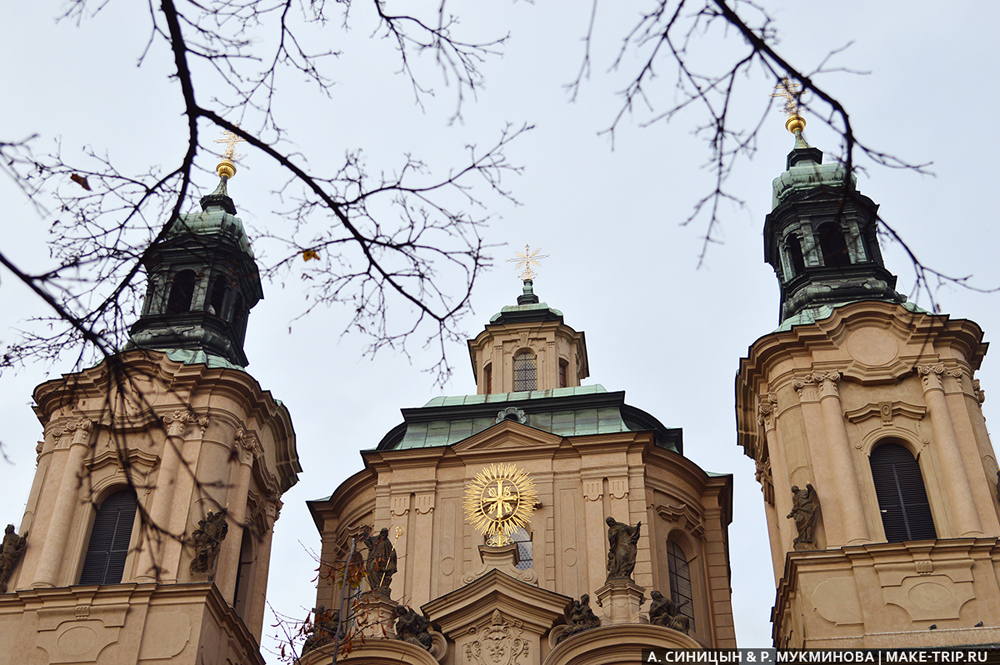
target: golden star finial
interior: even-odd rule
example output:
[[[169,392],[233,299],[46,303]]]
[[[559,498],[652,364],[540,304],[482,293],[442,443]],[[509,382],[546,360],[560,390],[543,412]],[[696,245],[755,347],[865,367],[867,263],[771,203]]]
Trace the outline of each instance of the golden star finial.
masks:
[[[232,131],[224,130],[221,138],[215,139],[214,142],[226,145],[223,155],[223,159],[216,167],[216,172],[220,177],[231,178],[235,175],[236,171],[234,162],[235,154],[235,144],[246,141]]]
[[[787,130],[794,134],[798,134],[802,132],[806,125],[805,119],[799,114],[800,100],[802,93],[802,89],[800,85],[794,82],[786,76],[781,79],[775,87],[775,92],[771,94],[771,98],[783,98],[785,101],[783,106],[783,110],[788,116],[785,125]]]
[[[510,263],[515,263],[520,271],[519,277],[524,281],[533,280],[536,274],[533,268],[539,265],[543,259],[548,258],[548,255],[540,255],[540,250],[536,249],[532,250],[528,244],[526,244],[523,252],[517,252],[514,258],[506,260]]]

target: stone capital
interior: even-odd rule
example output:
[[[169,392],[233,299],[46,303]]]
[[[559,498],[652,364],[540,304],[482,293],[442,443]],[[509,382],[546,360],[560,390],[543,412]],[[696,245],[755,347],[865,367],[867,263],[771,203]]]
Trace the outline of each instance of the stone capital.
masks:
[[[170,413],[162,416],[162,421],[166,429],[167,435],[171,437],[183,437],[187,431],[189,425],[196,424],[200,426],[203,430],[207,427],[208,421],[207,416],[200,416],[188,409],[177,409]]]
[[[264,452],[255,433],[247,430],[241,425],[237,427],[234,437],[234,449],[237,454],[240,463],[246,465],[252,465],[254,460]]]
[[[72,436],[70,445],[87,445],[89,441],[90,433],[93,427],[93,422],[85,418],[79,418],[64,425],[60,434]]]
[[[942,377],[945,371],[945,367],[943,363],[919,365],[916,368],[921,377],[922,387],[925,392],[933,390],[943,390]]]
[[[777,398],[774,393],[768,393],[759,397],[758,410],[758,423],[764,426],[765,432],[774,429],[775,425],[775,417],[778,407]]]

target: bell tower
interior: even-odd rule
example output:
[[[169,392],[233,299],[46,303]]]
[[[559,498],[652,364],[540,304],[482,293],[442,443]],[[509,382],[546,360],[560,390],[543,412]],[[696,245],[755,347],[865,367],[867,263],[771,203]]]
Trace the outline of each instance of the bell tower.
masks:
[[[805,125],[786,87],[791,106],[786,126],[796,138],[784,173],[774,180],[773,208],[764,225],[764,259],[774,267],[780,285],[780,327],[753,343],[736,376],[738,443],[755,462],[763,494],[777,590],[772,617],[774,643],[780,647],[866,647],[977,645],[1000,642],[1000,607],[997,603],[1000,524],[997,507],[997,462],[981,409],[984,395],[975,376],[986,351],[982,330],[973,322],[925,312],[894,291],[895,278],[884,266],[875,233],[877,204],[861,193],[840,164],[823,164],[821,151],[808,145],[802,133]]]
[[[264,663],[259,651],[271,540],[283,493],[297,481],[299,466],[289,411],[245,371],[243,344],[250,309],[262,297],[258,270],[226,183],[235,175],[231,145],[217,171],[221,179],[215,191],[201,200],[202,212],[180,215],[145,256],[148,286],[142,311],[126,350],[91,368],[40,384],[34,392],[35,410],[45,433],[37,446],[37,469],[20,527],[9,538],[15,549],[0,558],[0,633],[6,637],[0,663]]]

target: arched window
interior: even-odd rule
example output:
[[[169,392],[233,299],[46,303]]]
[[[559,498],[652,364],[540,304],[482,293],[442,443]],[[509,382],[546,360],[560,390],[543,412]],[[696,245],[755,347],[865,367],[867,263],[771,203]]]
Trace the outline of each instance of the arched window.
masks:
[[[531,534],[521,526],[510,535],[511,541],[517,545],[517,561],[516,568],[521,569],[531,568],[533,565],[533,546]]]
[[[242,295],[237,295],[233,307],[230,319],[232,322],[233,329],[239,342],[242,343],[245,336],[248,313],[246,309]]]
[[[693,631],[695,624],[693,598],[693,590],[688,559],[682,547],[673,539],[668,539],[667,544],[668,578],[670,589],[670,597],[677,604],[679,612],[690,619],[690,626]]]
[[[527,350],[517,352],[513,359],[513,391],[532,391],[537,389],[537,359],[535,354],[531,351]]]
[[[490,394],[493,392],[492,375],[492,363],[487,363],[483,369],[483,378],[484,394]]]
[[[568,387],[569,383],[568,373],[569,371],[569,364],[567,360],[561,358],[559,361],[559,388]]]
[[[870,462],[875,488],[887,541],[892,542],[932,539],[937,537],[924,484],[918,462],[905,446],[890,442],[878,445],[871,454]]]
[[[800,238],[796,235],[792,234],[787,237],[786,242],[787,257],[791,267],[791,273],[790,278],[803,273],[805,269],[805,265]]]
[[[193,270],[184,270],[176,274],[171,285],[166,311],[167,314],[176,314],[190,311],[193,296],[196,276]]]
[[[246,618],[253,577],[253,566],[256,560],[256,548],[250,527],[244,527],[241,545],[235,588],[233,608],[242,616]]]
[[[220,276],[215,279],[210,292],[208,311],[209,313],[219,317],[223,316],[223,308],[225,300],[226,290],[225,278]]]
[[[823,259],[824,265],[828,267],[844,267],[850,265],[850,258],[843,231],[837,222],[826,222],[818,227],[819,242]]]
[[[98,508],[92,528],[79,584],[116,584],[121,582],[127,557],[136,509],[136,497],[133,490],[125,489],[110,495]]]

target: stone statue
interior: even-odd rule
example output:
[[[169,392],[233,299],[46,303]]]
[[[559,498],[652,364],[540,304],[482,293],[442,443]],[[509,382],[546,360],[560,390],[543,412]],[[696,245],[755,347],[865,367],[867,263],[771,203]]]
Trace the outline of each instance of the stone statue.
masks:
[[[198,528],[193,532],[191,540],[195,553],[190,565],[190,572],[195,573],[214,573],[217,557],[222,543],[228,532],[228,525],[224,511],[216,512],[209,511],[203,520],[199,521]]]
[[[651,624],[670,628],[687,634],[690,629],[690,618],[680,612],[680,607],[671,598],[665,597],[658,591],[651,592],[651,604],[649,610],[649,620]]]
[[[307,636],[302,647],[302,654],[331,642],[335,639],[338,628],[339,618],[339,610],[329,610],[323,606],[313,609],[313,621],[304,632]]]
[[[797,486],[792,486],[793,504],[792,509],[786,517],[794,520],[798,534],[794,541],[795,549],[810,549],[815,548],[815,529],[820,507],[818,497],[814,488],[811,484],[807,484],[806,489],[801,489]]]
[[[388,597],[392,577],[397,571],[397,554],[389,538],[387,528],[382,528],[377,536],[371,536],[371,529],[366,526],[362,536],[362,540],[368,548],[367,558],[365,564],[366,575],[372,592]]]
[[[579,601],[574,599],[569,602],[564,610],[564,618],[567,629],[556,638],[556,644],[573,635],[600,626],[600,620],[594,613],[590,607],[588,594],[583,594]]]
[[[427,650],[431,649],[433,642],[430,632],[430,621],[424,616],[408,606],[398,605],[396,609],[397,618],[395,625],[395,631],[398,639],[415,644]]]
[[[609,551],[607,557],[607,579],[630,579],[634,568],[637,550],[637,543],[640,533],[641,521],[633,527],[627,524],[618,522],[613,517],[608,517],[606,521],[608,528]]]
[[[11,524],[7,524],[0,549],[0,592],[6,592],[8,582],[26,547],[26,538],[15,533],[15,527]]]

